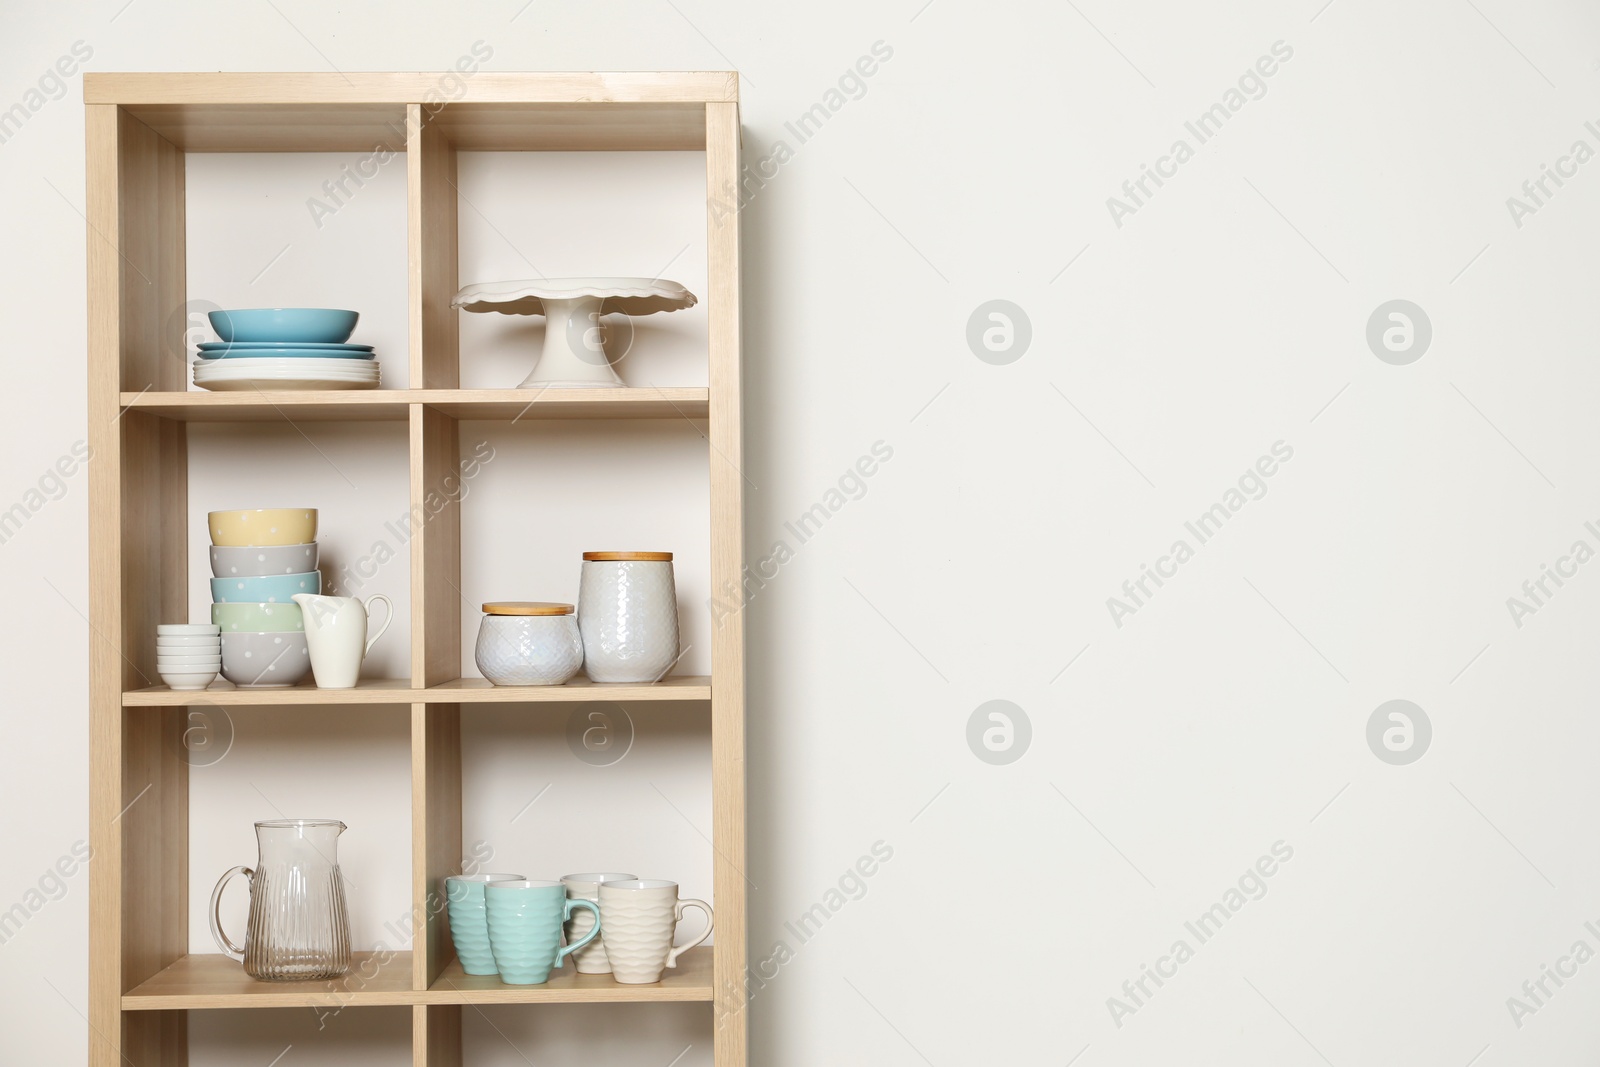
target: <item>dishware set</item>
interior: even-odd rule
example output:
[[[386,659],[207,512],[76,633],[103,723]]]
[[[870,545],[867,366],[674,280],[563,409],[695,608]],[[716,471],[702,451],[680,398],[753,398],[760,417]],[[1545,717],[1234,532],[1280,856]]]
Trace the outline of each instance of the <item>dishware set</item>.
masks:
[[[317,511],[311,508],[220,510],[207,514],[212,544],[212,622],[220,628],[222,675],[240,688],[274,688],[292,686],[302,680],[311,665],[301,606],[292,599],[297,594],[320,594],[321,588],[317,541]]]
[[[172,690],[203,690],[215,680],[221,665],[219,627],[215,625],[195,624],[163,624],[157,626],[157,671]]]
[[[583,559],[576,615],[572,605],[548,602],[486,602],[475,649],[475,660],[484,677],[499,686],[563,685],[582,668],[594,683],[652,683],[660,680],[679,658],[679,636],[672,554],[667,552],[585,552]]]
[[[531,880],[515,873],[449,876],[445,881],[451,934],[463,972],[472,975],[497,975],[506,985],[543,985],[570,955],[579,974],[610,974],[620,984],[653,984],[688,950],[703,943],[712,933],[714,918],[711,906],[697,899],[679,899],[677,882],[617,873],[569,874],[559,881]],[[706,917],[705,929],[686,945],[674,946],[676,926],[689,906],[700,909]]]
[[[371,345],[347,343],[359,317],[355,311],[307,308],[277,308],[210,312],[208,318],[221,341],[199,343],[199,358],[193,365],[194,384],[212,391],[266,389],[289,390],[375,389],[380,383],[380,368]]]

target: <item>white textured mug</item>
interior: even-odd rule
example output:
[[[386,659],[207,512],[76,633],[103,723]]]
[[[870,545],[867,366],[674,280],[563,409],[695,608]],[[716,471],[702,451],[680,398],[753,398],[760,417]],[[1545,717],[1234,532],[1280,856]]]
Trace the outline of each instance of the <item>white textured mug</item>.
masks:
[[[599,887],[604,883],[636,880],[638,876],[628,873],[582,873],[563,876],[562,880],[569,898],[598,902]],[[578,973],[603,974],[613,973],[605,948],[603,930],[601,935],[584,947],[571,954]],[[569,945],[581,939],[594,924],[595,916],[586,910],[574,910],[564,927],[566,941]]]
[[[606,950],[615,981],[622,984],[650,984],[660,981],[664,969],[674,967],[682,953],[703,943],[712,933],[714,918],[710,905],[696,899],[678,900],[678,884],[669,880],[647,879],[600,883],[599,888],[600,919],[606,942]],[[706,915],[706,927],[696,939],[682,946],[674,947],[675,928],[686,907],[696,907]]]
[[[317,686],[326,689],[347,689],[356,686],[363,658],[394,620],[393,603],[384,594],[373,594],[364,604],[359,598],[306,594],[296,594],[292,598],[301,609],[312,669]],[[382,601],[389,609],[382,627],[368,639],[367,634],[372,601]]]

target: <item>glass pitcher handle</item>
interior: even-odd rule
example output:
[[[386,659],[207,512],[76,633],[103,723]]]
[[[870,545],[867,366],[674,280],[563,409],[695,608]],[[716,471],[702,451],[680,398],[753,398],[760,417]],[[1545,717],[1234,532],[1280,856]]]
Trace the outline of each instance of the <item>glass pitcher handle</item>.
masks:
[[[216,885],[211,898],[210,921],[211,933],[218,947],[235,960],[243,962],[245,949],[233,945],[222,928],[220,917],[220,902],[225,887],[232,877],[241,873],[249,880],[253,880],[254,871],[246,866],[236,866],[225,873]]]

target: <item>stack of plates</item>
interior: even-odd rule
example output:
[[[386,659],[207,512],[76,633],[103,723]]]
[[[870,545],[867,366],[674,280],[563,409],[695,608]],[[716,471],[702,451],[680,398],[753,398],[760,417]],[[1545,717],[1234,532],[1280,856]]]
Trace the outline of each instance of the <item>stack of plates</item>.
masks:
[[[372,346],[345,343],[359,316],[349,311],[282,308],[213,312],[209,318],[223,340],[198,344],[200,358],[194,363],[193,379],[197,387],[212,390],[315,390],[376,388],[381,381]]]
[[[240,355],[235,344],[233,353],[214,356],[201,352],[202,358],[194,364],[194,382],[199,387],[218,391],[260,389],[357,389],[376,388],[380,383],[379,364],[373,359],[370,346],[364,354],[331,354],[307,352],[303,355],[261,354]],[[358,348],[363,346],[338,346],[342,348]]]

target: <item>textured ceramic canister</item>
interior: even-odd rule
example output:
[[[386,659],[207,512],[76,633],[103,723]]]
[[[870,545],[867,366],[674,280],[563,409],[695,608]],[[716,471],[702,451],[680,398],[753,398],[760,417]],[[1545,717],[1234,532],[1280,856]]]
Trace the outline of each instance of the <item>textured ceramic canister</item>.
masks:
[[[570,898],[597,901],[600,885],[604,883],[636,880],[638,876],[628,873],[581,873],[566,875],[562,879]],[[574,962],[578,973],[607,974],[613,972],[601,936],[573,954]],[[581,940],[594,924],[594,916],[584,909],[574,912],[565,925],[565,936],[568,944]]]
[[[499,602],[483,604],[485,616],[481,623],[475,650],[475,661],[484,677],[496,685],[507,686],[561,685],[577,673],[583,663],[584,650],[572,605],[546,602]]]
[[[599,920],[584,939],[561,947],[563,922],[577,909],[586,909],[598,915],[598,906],[592,901],[567,899],[565,887],[560,882],[525,880],[512,882],[494,882],[484,886],[490,944],[502,983],[519,985],[543,984],[566,956],[586,945],[598,935],[603,920]]]
[[[607,954],[615,981],[622,984],[650,984],[660,981],[664,969],[675,967],[682,953],[703,943],[711,933],[714,920],[710,905],[696,899],[678,900],[678,883],[665,880],[633,880],[602,883],[599,888],[600,920],[605,932]],[[674,947],[675,928],[686,907],[696,907],[706,915],[706,927],[697,938],[680,947]]]
[[[672,554],[663,552],[585,552],[583,558],[578,613],[587,676],[596,683],[654,683],[664,676],[679,656],[679,636]]]
[[[485,902],[485,886],[490,883],[523,881],[525,877],[520,874],[503,873],[449,876],[445,880],[450,932],[462,970],[470,975],[496,975],[498,971],[490,945]]]

